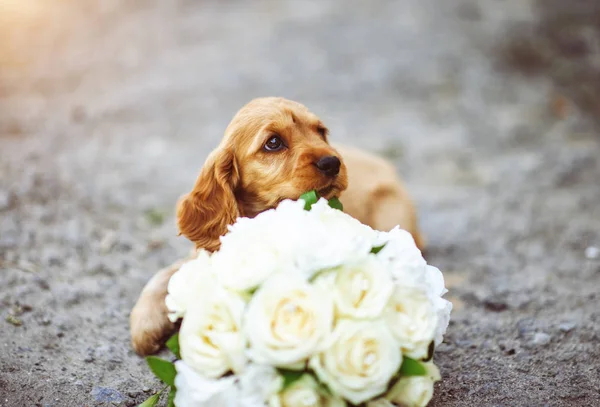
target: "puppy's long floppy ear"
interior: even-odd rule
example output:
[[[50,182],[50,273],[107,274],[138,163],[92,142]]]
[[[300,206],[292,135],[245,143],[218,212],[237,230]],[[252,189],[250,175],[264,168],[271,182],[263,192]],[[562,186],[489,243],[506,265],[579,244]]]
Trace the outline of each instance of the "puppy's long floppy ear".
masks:
[[[239,181],[239,173],[233,152],[227,148],[221,148],[211,153],[203,167],[192,191],[180,199],[177,206],[177,221],[181,233],[196,244],[196,248],[202,248],[212,251],[217,250],[220,245],[220,236],[226,233],[228,225],[234,223],[239,214],[237,203],[235,198],[234,191]]]

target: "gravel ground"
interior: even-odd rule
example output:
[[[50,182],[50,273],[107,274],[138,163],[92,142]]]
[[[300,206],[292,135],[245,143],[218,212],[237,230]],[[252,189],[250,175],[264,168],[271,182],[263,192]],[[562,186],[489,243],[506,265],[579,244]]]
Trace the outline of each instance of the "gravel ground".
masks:
[[[0,407],[136,405],[161,387],[129,345],[128,314],[144,283],[158,269],[188,252],[189,243],[177,237],[172,208],[177,197],[191,186],[207,153],[217,144],[227,123],[238,108],[256,96],[280,95],[305,103],[331,127],[332,138],[383,153],[394,161],[416,199],[429,243],[428,261],[444,270],[455,310],[448,334],[436,357],[444,379],[437,387],[433,406],[600,406],[600,138],[599,134],[600,8],[595,0],[567,2],[516,0],[295,1],[226,1],[1,0],[0,9]]]

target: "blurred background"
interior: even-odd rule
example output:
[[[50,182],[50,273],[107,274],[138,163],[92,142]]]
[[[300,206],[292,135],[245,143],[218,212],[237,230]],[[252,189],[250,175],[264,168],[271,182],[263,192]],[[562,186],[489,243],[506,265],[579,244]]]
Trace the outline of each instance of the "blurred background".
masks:
[[[136,405],[161,387],[129,346],[128,314],[142,287],[155,271],[185,254],[191,245],[175,234],[174,201],[191,187],[208,152],[217,145],[230,119],[240,107],[256,96],[283,96],[305,104],[328,124],[333,139],[380,153],[394,162],[417,202],[421,223],[429,242],[426,259],[444,272],[455,309],[448,334],[436,357],[444,380],[436,386],[435,406],[600,406],[599,322],[600,244],[600,1],[596,0],[445,0],[360,1],[322,0],[283,1],[151,0],[0,0],[0,407]]]

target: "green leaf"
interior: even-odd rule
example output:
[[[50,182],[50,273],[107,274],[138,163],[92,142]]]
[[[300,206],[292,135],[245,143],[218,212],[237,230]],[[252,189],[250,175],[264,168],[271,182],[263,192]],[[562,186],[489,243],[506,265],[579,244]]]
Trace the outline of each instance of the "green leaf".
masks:
[[[179,343],[179,334],[177,333],[172,336],[171,337],[166,343],[167,348],[175,355],[177,359],[181,359]]]
[[[173,363],[163,359],[153,356],[147,356],[146,360],[152,372],[162,381],[166,384],[170,386],[174,386],[174,380],[176,375],[176,371],[175,367]]]
[[[169,393],[168,398],[168,407],[175,407],[174,401],[176,393],[176,390],[172,387]]]
[[[328,201],[329,206],[335,209],[337,209],[341,211],[343,211],[343,206],[340,200],[336,197],[334,197]]]
[[[387,244],[383,244],[383,245],[375,247],[374,246],[371,250],[371,253],[376,254],[380,252],[385,246]]]
[[[309,211],[313,204],[314,204],[319,200],[319,196],[315,190],[312,190],[301,195],[300,198],[301,199],[305,201],[305,205],[304,209]]]
[[[150,397],[143,402],[137,407],[152,407],[156,406],[160,398],[162,391]]]
[[[400,371],[401,376],[423,376],[427,374],[427,369],[423,365],[423,364],[418,361],[411,358],[404,356],[403,361]]]
[[[288,388],[294,383],[300,379],[305,373],[304,371],[299,371],[284,369],[278,369],[278,371],[281,375],[282,376],[284,381],[282,390],[284,390]]]

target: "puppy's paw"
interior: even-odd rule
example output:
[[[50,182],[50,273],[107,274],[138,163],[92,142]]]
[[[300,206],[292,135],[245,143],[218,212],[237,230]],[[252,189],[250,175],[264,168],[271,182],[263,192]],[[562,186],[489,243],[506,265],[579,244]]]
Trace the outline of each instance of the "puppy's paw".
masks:
[[[161,349],[165,342],[176,330],[175,326],[167,317],[167,310],[164,304],[164,296],[161,303],[142,296],[130,314],[130,321],[131,341],[133,348],[138,355],[143,356],[150,355],[156,353]]]

